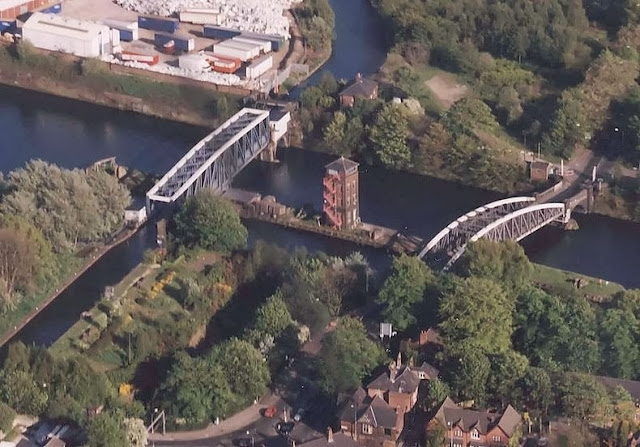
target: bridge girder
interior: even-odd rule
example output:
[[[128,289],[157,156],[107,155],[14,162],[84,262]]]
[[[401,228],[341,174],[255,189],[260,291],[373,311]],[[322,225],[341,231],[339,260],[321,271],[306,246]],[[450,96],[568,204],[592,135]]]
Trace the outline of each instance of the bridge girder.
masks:
[[[567,221],[571,213],[564,203],[555,203],[531,204],[535,199],[527,197],[519,197],[491,203],[466,214],[450,224],[433,238],[418,255],[422,260],[426,257],[442,266],[447,270],[461,257],[470,242],[474,242],[481,238],[485,238],[496,241],[509,240],[518,241],[554,221]]]
[[[183,197],[192,195],[205,188],[220,192],[227,189],[234,177],[271,142],[271,130],[268,111],[244,108],[199,142],[180,160],[147,192],[147,210],[149,214],[154,202],[172,203]]]
[[[451,223],[430,240],[418,255],[421,259],[429,253],[436,253],[463,245],[467,239],[488,225],[501,217],[527,206],[534,202],[536,198],[523,196],[524,197],[513,197],[492,202],[467,213],[457,219]]]

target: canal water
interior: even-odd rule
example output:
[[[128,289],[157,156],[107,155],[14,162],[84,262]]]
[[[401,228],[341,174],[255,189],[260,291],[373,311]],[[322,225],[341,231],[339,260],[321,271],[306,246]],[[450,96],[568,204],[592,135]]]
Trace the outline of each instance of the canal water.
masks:
[[[7,172],[21,166],[30,159],[38,158],[70,168],[86,166],[100,158],[115,156],[120,164],[161,175],[209,130],[178,124],[15,89],[0,88],[0,171]],[[428,239],[451,221],[467,211],[497,198],[497,194],[425,177],[388,171],[380,168],[362,167],[360,189],[361,216],[364,221],[390,227]],[[629,287],[640,287],[640,276],[635,268],[640,262],[640,226],[597,216],[577,216],[581,229],[576,232],[565,232],[556,228],[545,228],[526,240],[524,246],[533,261],[619,282]],[[99,298],[105,286],[117,283],[140,260],[145,249],[154,246],[153,229],[143,229],[128,242],[113,250],[94,265],[85,274],[17,335],[16,339],[48,346],[63,333]],[[325,164],[332,160],[332,156],[296,149],[286,149],[279,152],[280,164],[254,162],[239,175],[234,186],[272,195],[289,206],[320,210],[322,203],[322,177]],[[331,0],[336,12],[337,37],[334,54],[326,66],[338,77],[350,78],[359,71],[365,74],[375,71],[384,58],[382,38],[376,30],[376,18],[367,0]],[[390,257],[387,253],[320,236],[286,229],[263,223],[249,222],[250,244],[261,238],[290,249],[304,247],[311,251],[321,250],[334,255],[345,255],[359,249],[378,270],[388,267]]]

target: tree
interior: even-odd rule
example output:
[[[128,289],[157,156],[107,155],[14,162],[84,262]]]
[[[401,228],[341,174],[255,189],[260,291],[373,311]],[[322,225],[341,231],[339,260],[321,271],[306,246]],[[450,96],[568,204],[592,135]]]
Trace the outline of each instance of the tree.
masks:
[[[14,370],[10,371],[2,370],[0,373],[0,401],[6,402],[10,406],[22,414],[39,415],[44,411],[47,405],[48,395],[42,383],[36,383],[30,373],[26,371]]]
[[[565,373],[561,379],[559,386],[561,397],[561,401],[562,411],[564,415],[581,419],[588,419],[603,414],[607,401],[607,394],[605,388],[592,376],[584,374],[572,373]]]
[[[257,309],[254,328],[262,333],[271,335],[276,338],[289,326],[293,324],[293,320],[280,291],[268,298],[266,302]]]
[[[204,249],[228,252],[241,248],[247,243],[247,230],[242,224],[237,212],[231,203],[209,190],[204,190],[193,196],[188,198],[182,207],[174,217],[176,242],[190,248],[197,246]]]
[[[17,216],[32,224],[36,228],[41,231],[57,252],[67,251],[80,243],[87,243],[101,240],[110,235],[121,226],[124,220],[124,210],[130,201],[129,193],[123,185],[119,184],[117,179],[104,171],[95,171],[67,170],[39,160],[28,162],[25,167],[11,172],[9,176],[10,192],[5,195],[0,206],[0,212],[5,215]]]
[[[427,389],[425,399],[425,409],[433,408],[438,405],[442,403],[446,397],[450,395],[450,390],[447,384],[438,378],[429,381],[427,385]]]
[[[493,398],[501,400],[503,405],[511,401],[518,387],[520,379],[525,375],[528,367],[528,359],[523,355],[512,350],[506,350],[489,356],[489,360],[491,365],[491,371],[488,380],[488,392]]]
[[[603,362],[608,374],[617,377],[627,379],[632,379],[636,377],[638,369],[640,365],[640,351],[638,347],[638,342],[640,339],[637,335],[640,329],[640,325],[633,313],[629,313],[619,309],[609,309],[605,311],[604,316],[600,325],[600,338],[602,345]]]
[[[546,414],[550,405],[552,404],[554,396],[551,379],[548,373],[544,369],[535,367],[529,367],[520,381],[520,386],[525,402],[529,408],[536,408]]]
[[[13,409],[6,404],[0,401],[0,431],[6,435],[12,430],[14,421],[17,414]]]
[[[341,111],[336,111],[331,122],[327,126],[324,131],[323,139],[325,144],[330,151],[338,154],[344,153],[343,149],[347,120],[345,113]]]
[[[499,285],[489,279],[470,277],[455,284],[453,288],[444,295],[440,302],[439,313],[441,322],[439,326],[443,341],[446,346],[455,346],[463,342],[470,341],[478,349],[485,353],[497,353],[509,350],[511,345],[512,317],[515,303],[505,293]]]
[[[496,242],[481,238],[468,246],[456,267],[463,276],[477,276],[491,279],[512,289],[517,290],[523,287],[529,283],[533,268],[522,247],[513,241]]]
[[[36,245],[24,234],[12,229],[0,228],[0,311],[13,307],[17,302],[16,294],[18,290],[27,288],[31,285],[40,262]]]
[[[234,398],[233,394],[224,371],[224,365],[215,363],[206,358],[193,358],[183,352],[178,352],[175,357],[175,361],[169,372],[166,380],[161,387],[167,403],[171,407],[171,412],[177,416],[185,418],[189,423],[200,423],[212,420],[216,417],[224,417],[227,413]]]
[[[400,330],[406,329],[416,322],[415,311],[415,306],[423,300],[427,283],[434,277],[424,262],[418,258],[403,254],[393,259],[391,275],[384,282],[377,301],[384,306],[383,317],[386,321],[391,323]]]
[[[467,400],[471,399],[475,400],[476,405],[481,405],[485,402],[487,382],[489,377],[491,365],[486,355],[482,350],[477,348],[472,341],[463,341],[458,344],[448,344],[442,354],[445,378],[450,385],[452,391],[462,399]]]
[[[129,447],[145,447],[147,444],[147,440],[148,436],[146,427],[143,420],[136,418],[125,418],[123,422],[124,429],[127,437]]]
[[[426,447],[445,447],[448,445],[446,439],[446,429],[439,423],[426,431]]]
[[[228,374],[228,380],[232,391],[246,402],[249,402],[265,393],[271,379],[268,367],[264,357],[257,349],[247,342],[236,338],[233,338],[220,345],[216,346],[209,356],[211,363],[219,365],[227,371],[233,371],[233,374]]]
[[[406,118],[402,113],[401,109],[392,103],[387,103],[378,114],[374,123],[369,130],[369,137],[372,143],[374,151],[384,165],[391,168],[397,169],[405,167],[409,162],[411,158],[411,153],[406,141],[408,129],[408,122]]]
[[[128,445],[127,434],[123,426],[123,420],[118,414],[114,414],[104,411],[91,420],[88,425],[87,436],[88,445],[92,447],[120,447]]]
[[[345,392],[360,386],[361,380],[383,361],[385,356],[381,346],[370,340],[362,322],[352,317],[345,317],[340,320],[335,330],[324,337],[320,355],[321,361],[321,370],[323,378],[323,385],[326,390],[333,393]]]

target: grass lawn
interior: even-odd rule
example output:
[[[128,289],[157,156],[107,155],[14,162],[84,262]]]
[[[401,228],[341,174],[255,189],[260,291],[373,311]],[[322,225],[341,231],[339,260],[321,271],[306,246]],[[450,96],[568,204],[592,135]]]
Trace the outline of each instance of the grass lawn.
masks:
[[[576,273],[553,268],[533,263],[534,269],[532,277],[533,282],[552,293],[556,293],[560,295],[571,293],[575,293],[588,299],[598,301],[607,301],[611,296],[617,292],[625,290],[624,287],[619,284]],[[580,278],[587,283],[579,289],[574,287],[574,279]]]

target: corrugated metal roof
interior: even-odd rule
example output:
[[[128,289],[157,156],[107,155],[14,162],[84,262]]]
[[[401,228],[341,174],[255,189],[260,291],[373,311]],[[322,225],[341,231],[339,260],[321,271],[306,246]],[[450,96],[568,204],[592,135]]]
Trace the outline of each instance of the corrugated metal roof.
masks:
[[[52,14],[35,13],[23,24],[23,32],[30,30],[52,33],[83,40],[91,40],[98,34],[109,28],[98,23],[86,21],[82,21],[70,18]]]

